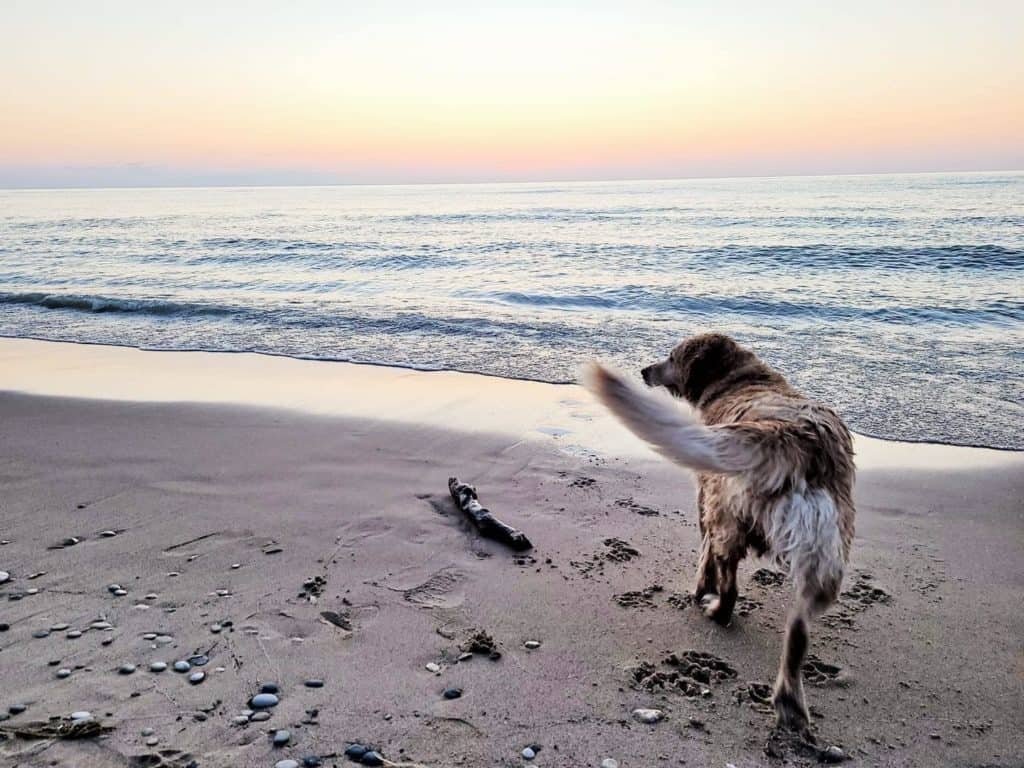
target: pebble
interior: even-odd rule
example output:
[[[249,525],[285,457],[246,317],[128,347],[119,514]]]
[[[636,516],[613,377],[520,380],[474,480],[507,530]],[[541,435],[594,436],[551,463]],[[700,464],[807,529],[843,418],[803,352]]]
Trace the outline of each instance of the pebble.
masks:
[[[221,632],[222,628],[221,624],[217,623],[215,623],[210,626],[210,631],[214,633],[218,633]]]
[[[524,643],[525,648],[532,650],[539,649],[541,645],[540,641],[534,640],[529,640]]]
[[[165,577],[172,578],[180,576],[180,572],[168,572]]]
[[[153,736],[149,738],[145,742],[147,746],[156,746],[159,742],[159,737]]]
[[[174,639],[172,636],[166,635],[159,635],[155,637],[155,642],[159,645],[164,645],[173,643]]]
[[[79,630],[75,629],[70,631],[65,635],[69,639],[76,639],[81,637],[83,633]]]
[[[141,735],[145,737],[151,736],[155,734],[155,730],[150,727],[146,727],[141,730]]]
[[[364,753],[361,759],[361,764],[369,766],[384,766],[384,757],[377,752],[372,750]]]
[[[366,747],[357,743],[353,744],[350,744],[346,749],[344,753],[346,757],[356,761],[360,760],[366,752],[371,751]]]
[[[4,571],[0,571],[0,584],[4,583],[10,580],[10,576],[9,572]]]
[[[274,768],[299,768],[299,762],[293,759],[285,759],[275,763]]]
[[[321,679],[310,679],[305,681],[305,686],[311,688],[322,688],[324,685],[324,681]]]
[[[38,588],[33,588],[26,589],[26,594],[29,595],[33,595],[38,594],[39,590]]]
[[[99,533],[100,537],[105,537],[107,538],[116,536],[117,532],[113,530],[104,530]]]
[[[56,632],[63,631],[68,629],[70,625],[63,623],[58,623],[60,624],[55,624],[50,627],[51,631]]]
[[[204,654],[199,654],[189,657],[188,663],[193,666],[204,666],[209,663],[209,658]]]
[[[10,626],[8,623],[0,623],[0,632],[5,632],[9,630]]]
[[[323,765],[322,759],[314,755],[310,755],[303,758],[302,765],[306,768],[317,768]]]
[[[264,721],[269,720],[271,716],[270,712],[265,710],[254,713],[250,718],[251,721],[256,722],[260,722]]]
[[[473,658],[473,654],[469,652],[464,652],[458,657],[458,661],[461,662],[470,660]]]
[[[12,715],[17,715],[22,713],[26,711],[28,707],[26,704],[20,703],[16,703],[8,706],[8,712]]]
[[[205,672],[199,671],[192,673],[189,677],[189,682],[194,685],[202,683],[206,676]]]
[[[661,710],[653,709],[637,708],[632,713],[633,718],[639,722],[647,724],[653,724],[658,722],[663,719],[664,714]]]
[[[121,675],[130,675],[136,671],[136,666],[132,664],[125,664],[120,667],[118,671]]]
[[[90,626],[91,629],[100,630],[109,630],[113,628],[112,624],[108,622],[103,620],[99,620],[91,623]]]
[[[525,747],[521,753],[523,758],[527,760],[533,760],[536,756],[536,752],[530,747]]]
[[[40,629],[36,630],[32,633],[32,637],[39,639],[48,637],[50,633],[50,629]]]
[[[57,669],[56,676],[61,679],[69,677],[72,673],[71,669],[65,668]]]
[[[606,758],[600,763],[600,768],[619,768],[619,762],[613,758]]]
[[[182,660],[174,661],[173,668],[175,672],[184,673],[190,671],[191,665],[186,661]]]
[[[116,596],[125,596],[128,594],[127,590],[121,589],[117,589],[112,593]]]
[[[80,539],[76,537],[68,537],[61,542],[62,546],[67,547],[73,546],[80,542]]]
[[[114,593],[122,589],[120,584],[115,583],[114,584],[110,584],[107,588],[110,593]]]
[[[822,761],[828,763],[839,763],[845,761],[847,757],[844,751],[840,747],[833,745],[824,750],[821,754]]]
[[[273,735],[272,740],[273,745],[277,747],[282,747],[289,743],[291,739],[291,735],[289,731],[285,729],[281,729],[276,731]]]
[[[157,634],[155,633],[147,633],[142,635],[143,640],[151,641],[155,640],[157,638]]]
[[[145,594],[144,600],[154,601],[158,599],[159,599],[159,595],[155,593],[150,593],[146,595]]]
[[[249,723],[249,717],[244,715],[239,715],[232,718],[232,722],[237,725],[243,725]]]
[[[279,687],[276,683],[270,682],[261,684],[260,693],[277,694],[279,691]]]
[[[445,689],[443,693],[443,697],[450,700],[460,698],[462,695],[462,689],[455,687]]]
[[[435,674],[440,674],[441,670],[441,666],[434,662],[430,662],[425,665],[425,667],[427,670]]]
[[[80,721],[92,719],[92,714],[88,711],[75,711],[70,714],[70,720]]]
[[[231,565],[231,569],[237,569],[241,567],[241,565],[240,563],[236,563]]]
[[[252,697],[249,705],[255,709],[264,709],[274,707],[279,703],[279,699],[275,694],[269,693],[261,693]]]
[[[168,667],[167,663],[162,661],[155,661],[150,664],[149,670],[153,672],[158,673],[165,671]]]
[[[216,595],[219,596],[223,597],[228,596],[231,594],[229,590],[225,589],[219,589],[216,591]]]

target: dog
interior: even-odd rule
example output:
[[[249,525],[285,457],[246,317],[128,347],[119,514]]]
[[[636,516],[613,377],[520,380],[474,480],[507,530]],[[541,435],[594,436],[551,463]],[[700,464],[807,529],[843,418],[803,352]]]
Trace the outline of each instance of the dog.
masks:
[[[699,523],[703,541],[693,596],[709,618],[722,625],[729,624],[737,597],[736,567],[749,551],[769,556],[791,576],[797,594],[787,622],[784,645],[772,699],[779,726],[811,736],[800,671],[809,645],[808,622],[836,602],[854,534],[855,509],[852,496],[855,473],[852,438],[841,418],[830,408],[805,397],[753,353],[723,334],[704,334],[687,339],[675,347],[667,359],[642,369],[642,380],[650,388],[661,387],[693,407],[683,407],[672,399],[594,362],[586,372],[584,383],[626,426],[665,457],[697,472]]]

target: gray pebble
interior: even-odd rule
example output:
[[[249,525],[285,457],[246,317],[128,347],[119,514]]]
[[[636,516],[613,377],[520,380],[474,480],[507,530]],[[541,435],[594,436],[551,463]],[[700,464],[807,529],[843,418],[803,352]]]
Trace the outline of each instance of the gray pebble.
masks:
[[[462,689],[456,687],[452,687],[444,690],[443,697],[450,700],[460,698],[462,695]]]
[[[289,743],[291,739],[291,735],[289,731],[285,729],[277,730],[273,735],[272,740],[273,745],[277,747],[281,747]]]
[[[193,666],[205,666],[209,662],[209,658],[203,654],[198,654],[188,658],[188,663]]]
[[[525,747],[521,753],[523,758],[527,760],[533,760],[536,756],[536,752],[530,747]]]
[[[217,623],[215,623],[210,626],[210,631],[213,633],[217,633],[221,632],[222,628],[221,624]]]
[[[4,571],[0,571],[0,584],[4,583],[10,580],[10,576],[9,572]]]
[[[252,697],[249,705],[255,709],[264,709],[276,706],[279,702],[278,698],[275,694],[269,693],[261,693]]]
[[[145,737],[151,736],[155,734],[155,730],[150,727],[146,727],[141,730],[141,735]]]
[[[260,692],[262,693],[277,694],[279,691],[279,687],[276,683],[270,682],[266,682],[261,685]]]
[[[12,715],[17,715],[22,713],[26,711],[28,707],[26,704],[20,703],[16,703],[8,706],[8,712]]]
[[[92,714],[88,711],[80,710],[82,711],[75,711],[70,714],[71,720],[77,721],[81,721],[88,720],[92,719]]]
[[[159,645],[163,645],[170,644],[174,642],[174,638],[169,635],[159,635],[155,637],[155,642]]]
[[[155,661],[150,664],[149,670],[153,672],[158,673],[165,671],[168,667],[167,663],[162,661]]]
[[[299,762],[293,759],[285,759],[275,763],[274,768],[299,768]]]
[[[822,761],[828,763],[839,763],[845,761],[847,757],[844,751],[840,747],[833,745],[824,750],[821,754]]]
[[[254,722],[260,722],[265,721],[270,719],[271,713],[268,711],[262,710],[264,711],[259,711],[253,714],[249,719]]]
[[[324,681],[321,679],[310,679],[305,681],[305,686],[311,688],[322,688],[324,685]]]
[[[237,725],[243,725],[249,723],[249,717],[244,715],[239,715],[232,718],[232,722]]]
[[[534,640],[529,640],[524,643],[525,648],[532,650],[537,649],[541,647],[540,641]]]
[[[143,640],[152,641],[156,639],[158,634],[154,633],[146,633],[142,635]]]
[[[128,594],[127,590],[122,589],[118,589],[113,592],[114,596],[120,596],[118,597],[125,596]]]
[[[600,768],[619,768],[618,762],[613,758],[606,758],[600,763]]]
[[[48,637],[50,633],[50,629],[40,629],[36,630],[32,633],[32,637],[39,639]]]
[[[664,714],[661,710],[655,709],[651,709],[637,708],[632,713],[633,718],[639,722],[647,724],[653,724],[658,722],[663,719]]]
[[[58,623],[60,624],[55,624],[50,627],[52,632],[56,632],[63,631],[68,629],[70,625],[66,623]]]
[[[182,660],[174,661],[173,668],[175,672],[184,673],[190,671],[191,665],[186,661]]]
[[[65,668],[57,669],[56,676],[61,679],[69,677],[72,673],[71,669]]]
[[[113,530],[105,530],[101,531],[99,535],[107,538],[116,536],[117,532]]]
[[[149,738],[145,742],[147,746],[156,746],[159,742],[159,737],[153,736]]]
[[[126,664],[121,666],[118,670],[119,673],[123,675],[130,675],[136,671],[136,666],[132,664]]]
[[[90,624],[91,629],[99,630],[103,630],[103,631],[112,629],[113,625],[106,621],[102,620],[98,620]]]
[[[441,670],[442,669],[440,665],[434,662],[430,662],[425,665],[425,667],[427,670],[435,674],[440,674]]]
[[[65,635],[69,639],[76,639],[81,637],[83,633],[79,630],[75,629],[70,631]]]
[[[205,672],[198,671],[191,674],[188,679],[191,684],[196,685],[202,683],[206,676]]]
[[[384,766],[384,757],[377,752],[372,750],[364,754],[361,759],[361,764],[369,766]]]

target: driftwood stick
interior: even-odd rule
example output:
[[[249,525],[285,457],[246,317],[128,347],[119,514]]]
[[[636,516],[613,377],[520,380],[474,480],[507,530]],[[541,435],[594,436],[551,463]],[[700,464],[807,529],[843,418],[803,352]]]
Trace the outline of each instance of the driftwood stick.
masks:
[[[532,548],[532,544],[523,533],[509,526],[495,517],[489,510],[480,504],[475,487],[459,481],[457,477],[450,477],[448,483],[449,489],[452,497],[461,510],[468,516],[483,536],[497,540],[507,545],[516,551],[524,551]]]

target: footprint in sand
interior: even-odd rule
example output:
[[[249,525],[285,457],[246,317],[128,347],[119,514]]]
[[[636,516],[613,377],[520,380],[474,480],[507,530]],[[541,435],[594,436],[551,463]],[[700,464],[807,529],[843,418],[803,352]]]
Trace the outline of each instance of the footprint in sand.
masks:
[[[663,591],[663,587],[656,584],[639,591],[631,591],[620,594],[614,596],[614,601],[619,605],[626,608],[654,608],[655,604],[653,599],[655,594]]]
[[[838,666],[824,662],[812,654],[807,656],[802,668],[802,673],[805,681],[813,685],[821,686],[841,682],[842,669]]]
[[[751,581],[756,584],[766,588],[783,586],[785,579],[785,574],[781,572],[772,570],[767,568],[758,568],[751,576]]]
[[[624,498],[614,501],[617,507],[623,508],[643,516],[658,516],[662,513],[657,509],[638,503],[633,498]]]
[[[632,670],[631,674],[635,685],[649,692],[669,691],[680,693],[686,696],[701,696],[708,695],[712,684],[735,678],[738,674],[735,668],[726,661],[710,653],[693,650],[687,650],[677,654],[672,654],[661,661],[659,665],[649,662],[643,662]]]

